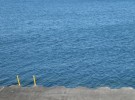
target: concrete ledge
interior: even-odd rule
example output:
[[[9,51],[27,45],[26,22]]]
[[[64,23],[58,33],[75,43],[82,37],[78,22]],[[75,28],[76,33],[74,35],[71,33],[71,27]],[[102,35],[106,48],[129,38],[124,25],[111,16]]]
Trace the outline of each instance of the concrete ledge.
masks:
[[[22,87],[13,86],[9,87],[0,87],[0,100],[135,100],[135,90],[131,88],[127,88],[115,89],[106,88],[90,89],[81,87],[75,88],[56,87],[49,88],[41,87]]]

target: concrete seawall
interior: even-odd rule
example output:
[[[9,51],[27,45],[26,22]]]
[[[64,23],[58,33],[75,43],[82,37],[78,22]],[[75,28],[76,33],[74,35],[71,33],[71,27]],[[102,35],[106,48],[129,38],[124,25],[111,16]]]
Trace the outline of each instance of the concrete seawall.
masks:
[[[10,87],[0,87],[0,100],[135,100],[135,90],[131,88],[127,88],[115,89],[106,88],[90,89],[81,87],[75,88],[56,87],[49,88],[41,87],[21,87],[14,86]]]

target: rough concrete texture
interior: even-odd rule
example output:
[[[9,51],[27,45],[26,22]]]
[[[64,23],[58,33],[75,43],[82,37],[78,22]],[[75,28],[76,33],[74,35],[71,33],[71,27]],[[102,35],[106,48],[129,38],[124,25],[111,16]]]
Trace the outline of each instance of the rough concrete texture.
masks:
[[[28,88],[13,86],[11,87],[1,87],[0,90],[0,100],[135,100],[135,90],[131,88],[112,89],[107,88],[91,89],[79,87],[78,88],[74,88],[56,87],[49,88],[41,87],[31,87],[31,88],[26,87]]]

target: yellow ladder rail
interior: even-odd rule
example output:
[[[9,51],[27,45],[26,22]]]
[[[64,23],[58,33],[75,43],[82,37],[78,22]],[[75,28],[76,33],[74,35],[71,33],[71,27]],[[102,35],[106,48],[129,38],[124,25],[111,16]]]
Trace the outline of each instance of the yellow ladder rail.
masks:
[[[37,86],[36,83],[36,78],[34,74],[33,77],[34,87]]]
[[[17,74],[17,78],[18,86],[21,86],[19,76]]]

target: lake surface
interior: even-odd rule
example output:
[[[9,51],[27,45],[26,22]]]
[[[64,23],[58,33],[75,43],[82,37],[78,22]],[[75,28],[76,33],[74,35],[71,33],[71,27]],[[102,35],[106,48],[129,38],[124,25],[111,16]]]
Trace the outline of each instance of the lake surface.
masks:
[[[49,87],[54,86],[58,86],[75,87],[82,86],[92,88],[103,87],[107,86],[112,88],[129,87],[135,87],[135,0],[0,0],[0,86],[17,85],[16,75],[19,75],[21,82],[22,86],[32,86],[33,84],[32,75],[36,75],[38,85],[47,86]]]

